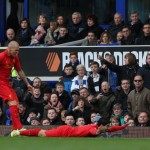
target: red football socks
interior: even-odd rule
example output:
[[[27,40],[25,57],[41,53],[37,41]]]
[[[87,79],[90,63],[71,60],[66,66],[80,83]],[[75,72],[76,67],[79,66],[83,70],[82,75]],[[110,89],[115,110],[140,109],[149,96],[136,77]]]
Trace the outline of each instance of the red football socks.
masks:
[[[14,106],[10,106],[10,113],[12,120],[12,126],[13,130],[17,130],[18,128],[18,130],[22,128],[22,124],[21,124],[19,115],[18,108],[16,105],[12,105]]]
[[[108,131],[111,132],[113,132],[124,129],[126,128],[127,124],[126,124],[122,126],[114,126],[108,127]]]
[[[38,128],[34,128],[36,129],[32,129],[20,131],[20,135],[27,136],[38,136],[39,131],[42,129]]]

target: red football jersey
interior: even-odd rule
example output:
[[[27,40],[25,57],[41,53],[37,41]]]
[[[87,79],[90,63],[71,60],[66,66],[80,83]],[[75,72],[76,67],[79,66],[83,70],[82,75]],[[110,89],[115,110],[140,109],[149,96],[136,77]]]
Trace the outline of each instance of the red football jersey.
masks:
[[[91,125],[86,125],[82,126],[74,127],[66,125],[61,126],[53,129],[47,130],[45,133],[47,137],[86,137],[92,135],[97,135],[97,128],[98,128],[97,124],[89,124]]]
[[[1,53],[0,54],[0,80],[4,81],[8,81],[9,77],[10,77],[12,68],[14,67],[17,71],[21,70],[21,67],[20,62],[18,56],[14,57],[8,56],[8,54],[7,50]]]

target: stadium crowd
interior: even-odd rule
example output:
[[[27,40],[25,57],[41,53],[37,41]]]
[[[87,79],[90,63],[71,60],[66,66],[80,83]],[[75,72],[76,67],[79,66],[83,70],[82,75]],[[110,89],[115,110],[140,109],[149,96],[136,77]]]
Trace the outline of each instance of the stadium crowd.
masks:
[[[70,60],[69,64],[66,64],[59,80],[56,84],[54,89],[51,89],[48,83],[42,81],[39,77],[35,77],[33,81],[27,80],[33,85],[33,90],[28,90],[28,89],[25,83],[18,74],[14,77],[9,78],[10,85],[12,86],[16,93],[19,100],[19,113],[22,125],[75,125],[80,126],[89,124],[94,122],[93,118],[97,117],[102,118],[102,124],[109,124],[110,126],[123,125],[128,122],[130,126],[150,126],[150,77],[149,79],[150,71],[150,54],[147,54],[146,59],[146,65],[140,67],[137,62],[135,55],[131,53],[127,53],[125,56],[125,65],[121,66],[116,65],[114,55],[107,54],[104,59],[99,55],[98,57],[101,62],[101,67],[97,61],[90,62],[91,71],[87,73],[85,66],[81,64],[78,59],[78,54],[75,52],[71,52],[69,56]],[[20,21],[20,29],[18,29],[17,33],[11,28],[7,29],[6,34],[8,39],[3,46],[7,46],[11,41],[15,40],[19,42],[20,46],[39,45],[39,44],[54,45],[60,44],[81,39],[85,39],[81,45],[83,46],[120,45],[150,45],[150,23],[149,19],[142,23],[137,12],[133,11],[130,16],[130,21],[126,23],[123,20],[121,14],[117,13],[114,16],[114,22],[106,29],[102,29],[99,25],[97,16],[92,14],[88,15],[85,22],[84,22],[80,13],[76,12],[73,13],[71,22],[67,23],[63,16],[58,16],[56,20],[48,23],[47,18],[44,14],[41,14],[38,19],[38,24],[34,30],[31,28],[29,20],[25,18]],[[10,110],[3,101],[0,101],[0,125],[11,125],[12,122],[10,114]]]
[[[109,24],[108,28],[101,28],[98,22],[98,17],[94,14],[89,14],[86,18],[82,18],[81,12],[74,12],[71,19],[68,19],[61,15],[59,15],[56,19],[49,22],[45,14],[39,14],[38,21],[36,27],[32,28],[29,20],[30,19],[24,18],[20,21],[20,27],[13,29],[10,24],[6,32],[7,39],[3,46],[7,46],[9,42],[13,40],[17,40],[21,46],[41,45],[50,46],[65,43],[82,39],[86,39],[81,43],[82,46],[86,46],[117,45],[150,45],[150,18],[143,22],[140,20],[139,15],[137,11],[132,11],[130,15],[130,21],[126,22],[123,19],[122,15],[119,13],[115,13],[113,22]]]

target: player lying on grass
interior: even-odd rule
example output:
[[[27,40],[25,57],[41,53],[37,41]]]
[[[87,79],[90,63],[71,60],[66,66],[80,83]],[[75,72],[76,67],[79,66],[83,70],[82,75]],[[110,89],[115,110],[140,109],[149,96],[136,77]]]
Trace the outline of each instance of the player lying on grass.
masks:
[[[103,126],[103,125],[98,126],[98,123],[93,123],[95,124],[91,124],[82,126],[73,127],[68,125],[59,126],[59,127],[48,130],[45,130],[38,128],[26,130],[23,131],[15,130],[12,131],[11,134],[12,137],[17,136],[31,136],[48,137],[80,137],[95,136],[104,132],[112,132],[124,129],[126,128],[127,124],[126,124],[122,126],[114,126],[108,127],[107,125]]]

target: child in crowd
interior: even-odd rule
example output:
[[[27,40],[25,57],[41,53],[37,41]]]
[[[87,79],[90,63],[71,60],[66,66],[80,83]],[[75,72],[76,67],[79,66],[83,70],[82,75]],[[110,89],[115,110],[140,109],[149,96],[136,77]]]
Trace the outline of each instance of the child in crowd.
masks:
[[[45,126],[46,125],[50,125],[49,119],[45,118],[44,117],[41,121],[41,125]]]
[[[120,126],[121,125],[120,120],[118,116],[114,116],[110,118],[110,126]]]
[[[45,42],[45,44],[49,44],[52,45],[56,44],[55,40],[53,39],[56,38],[58,35],[59,30],[57,28],[57,22],[53,21],[50,22],[50,26],[47,30],[47,33],[44,40]]]
[[[135,122],[133,118],[129,118],[128,120],[127,118],[127,123],[129,127],[134,127],[135,125],[136,127]]]
[[[58,98],[61,103],[63,107],[63,109],[67,110],[69,105],[71,101],[71,99],[67,91],[64,90],[64,86],[63,82],[60,82],[56,83],[56,88],[55,88],[57,95],[58,93]]]
[[[85,121],[83,117],[78,117],[76,120],[76,124],[77,126],[81,126],[85,125]]]
[[[51,109],[48,109],[47,114],[47,118],[49,121],[51,126],[52,125],[61,125],[62,124],[60,119],[58,115],[58,113],[55,108],[50,108]]]
[[[27,118],[26,123],[28,125],[32,124],[31,123],[31,118],[35,117],[39,118],[40,117],[40,113],[34,108],[32,108],[32,110],[31,108]]]
[[[88,89],[91,95],[95,95],[99,93],[101,90],[101,84],[103,81],[104,79],[102,74],[101,76],[98,72],[99,67],[99,63],[95,61],[94,61],[90,63],[90,67],[91,71],[89,76],[87,80],[88,84]]]
[[[36,44],[40,44],[40,40],[45,36],[46,32],[47,31],[45,31],[43,26],[39,25],[36,29],[35,31],[35,35],[33,36],[32,37],[31,44],[30,42],[31,45]]]
[[[118,103],[114,104],[113,108],[113,112],[112,116],[117,116],[119,118],[121,125],[124,125],[125,124],[124,119],[122,107],[122,105]]]
[[[125,124],[129,121],[128,120],[132,118],[131,114],[129,113],[125,113],[124,116],[124,122]]]
[[[75,75],[77,75],[76,70],[76,68],[80,63],[78,59],[78,55],[77,52],[71,52],[69,56],[70,62],[69,60],[69,64],[71,64],[73,68]]]
[[[64,88],[69,94],[71,97],[71,91],[70,91],[72,83],[72,80],[75,76],[74,69],[73,71],[73,66],[70,64],[66,64],[63,71],[61,79],[61,83],[62,81],[64,85]]]
[[[40,119],[37,117],[31,117],[30,120],[30,125],[36,126],[40,125]]]

